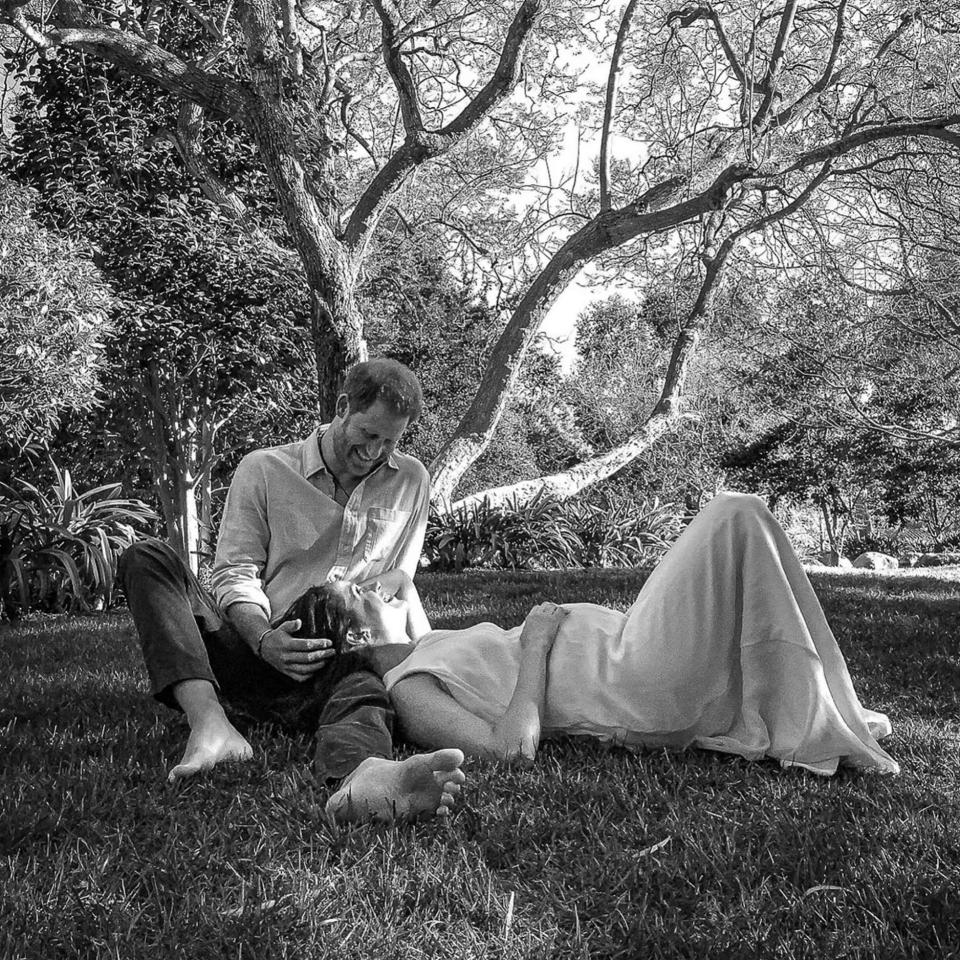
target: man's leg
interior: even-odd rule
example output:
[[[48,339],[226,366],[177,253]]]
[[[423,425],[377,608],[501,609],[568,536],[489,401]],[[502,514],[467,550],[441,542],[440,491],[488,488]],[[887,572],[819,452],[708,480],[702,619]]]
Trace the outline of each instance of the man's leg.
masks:
[[[461,751],[451,749],[416,755],[403,761],[392,760],[392,736],[395,723],[394,710],[380,677],[368,669],[349,672],[334,683],[320,711],[315,764],[320,779],[343,779],[340,787],[329,799],[326,808],[335,818],[345,821],[370,820],[390,820],[428,815],[447,815],[466,777],[460,768],[464,759]]]
[[[206,644],[195,615],[203,600],[198,583],[169,545],[157,540],[135,543],[120,557],[119,574],[139,637],[154,696],[162,702],[186,714],[191,732],[181,762],[172,769],[168,778],[172,780],[191,775],[224,760],[248,759],[252,754],[250,745],[228,720],[218,697],[219,683],[210,662]]]
[[[354,770],[362,760],[372,757],[392,759],[395,711],[381,679],[369,669],[357,669],[327,685],[322,674],[317,678],[319,688],[322,683],[330,689],[322,701],[317,727],[317,740],[315,756],[315,767],[318,778],[322,780],[341,780]],[[335,661],[324,670],[336,670],[338,665]]]

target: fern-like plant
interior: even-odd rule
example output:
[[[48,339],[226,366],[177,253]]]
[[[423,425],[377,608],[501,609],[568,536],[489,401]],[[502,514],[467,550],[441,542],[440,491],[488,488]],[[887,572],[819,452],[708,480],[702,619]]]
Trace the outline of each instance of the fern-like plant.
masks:
[[[141,529],[157,518],[155,512],[140,500],[119,498],[120,484],[106,484],[77,494],[68,470],[53,464],[55,479],[47,491],[16,477],[8,484],[0,484],[0,619],[15,619],[34,609],[52,612],[85,611],[107,607],[113,602],[117,566],[121,552],[141,536]]]

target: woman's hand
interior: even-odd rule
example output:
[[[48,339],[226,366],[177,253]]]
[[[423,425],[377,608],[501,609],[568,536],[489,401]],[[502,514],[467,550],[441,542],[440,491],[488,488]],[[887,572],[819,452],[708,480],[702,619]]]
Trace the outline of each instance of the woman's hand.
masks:
[[[552,602],[545,602],[534,606],[524,622],[520,637],[522,650],[532,647],[543,648],[547,652],[551,649],[561,625],[568,613],[566,609]]]

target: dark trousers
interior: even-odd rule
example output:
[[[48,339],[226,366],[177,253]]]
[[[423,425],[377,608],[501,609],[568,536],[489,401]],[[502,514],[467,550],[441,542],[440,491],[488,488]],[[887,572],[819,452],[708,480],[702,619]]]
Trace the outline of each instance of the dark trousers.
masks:
[[[219,617],[212,598],[171,547],[160,539],[136,542],[120,557],[119,574],[139,637],[154,696],[166,705],[180,709],[173,695],[173,686],[187,679],[209,680],[230,711],[258,722],[273,722],[290,731],[317,733],[315,763],[319,778],[342,779],[367,757],[391,758],[395,714],[383,683],[375,673],[362,667],[344,672],[332,661],[311,680],[296,682],[258,657],[230,624]],[[330,671],[330,682],[324,682],[324,672]]]

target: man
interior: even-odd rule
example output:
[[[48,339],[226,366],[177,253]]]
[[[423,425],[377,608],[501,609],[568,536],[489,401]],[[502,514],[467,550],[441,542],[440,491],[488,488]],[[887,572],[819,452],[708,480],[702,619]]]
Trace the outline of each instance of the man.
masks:
[[[311,703],[314,688],[308,682],[333,654],[328,638],[295,638],[300,621],[279,622],[288,606],[309,587],[333,578],[362,580],[399,566],[413,577],[423,542],[429,501],[428,475],[419,460],[395,451],[405,430],[420,414],[423,396],[414,374],[399,362],[381,359],[358,364],[348,371],[332,422],[302,442],[251,452],[239,464],[226,499],[211,582],[212,598],[168,545],[154,539],[133,545],[121,558],[120,572],[156,698],[186,714],[191,732],[182,758],[168,778],[185,778],[225,760],[249,759],[252,747],[226,716],[219,695],[254,718],[282,723],[291,716],[317,716],[316,768],[320,779],[342,781],[326,808],[340,819],[388,818],[448,811],[463,781],[461,751],[441,750],[395,762],[392,758],[393,710],[381,680],[371,671],[355,672],[338,681],[323,702]]]

